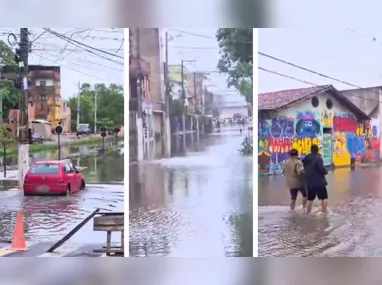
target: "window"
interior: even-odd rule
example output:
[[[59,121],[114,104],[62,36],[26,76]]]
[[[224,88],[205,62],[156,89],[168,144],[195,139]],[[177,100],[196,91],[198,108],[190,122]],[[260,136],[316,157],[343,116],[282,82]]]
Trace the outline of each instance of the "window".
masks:
[[[42,110],[44,109],[44,106],[41,102],[40,107],[39,109]]]
[[[312,106],[316,108],[317,106],[318,108],[319,102],[319,101],[317,97],[315,95],[311,100],[311,102]]]
[[[47,95],[43,94],[40,95],[40,100],[43,101],[47,101]]]
[[[43,87],[47,86],[46,81],[44,80],[40,80],[39,82],[40,84],[39,85]]]
[[[30,174],[59,174],[59,169],[60,169],[58,164],[39,164],[32,166],[30,170]]]
[[[65,164],[64,167],[65,173],[71,173],[72,171],[72,170],[69,164]]]
[[[332,109],[333,105],[333,101],[331,99],[327,99],[326,102],[326,106],[329,110]]]

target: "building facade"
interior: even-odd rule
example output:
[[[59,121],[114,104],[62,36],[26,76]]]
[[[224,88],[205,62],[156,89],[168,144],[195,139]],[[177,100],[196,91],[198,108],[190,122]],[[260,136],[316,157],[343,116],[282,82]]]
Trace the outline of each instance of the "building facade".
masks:
[[[145,137],[151,132],[147,131],[152,127],[144,124],[147,119],[143,119],[143,117],[148,115],[143,111],[145,104],[149,104],[151,97],[150,92],[143,92],[142,91],[141,98],[138,98],[139,90],[138,92],[139,74],[140,71],[142,76],[140,81],[142,89],[146,88],[147,91],[149,83],[150,65],[147,61],[133,57],[130,58],[129,75],[129,97],[129,152],[130,162],[143,160],[144,135]],[[146,107],[146,113],[148,112]],[[139,114],[142,114],[141,118]]]
[[[34,118],[49,121],[54,129],[60,121],[61,107],[61,95],[60,72],[60,66],[28,65],[28,82],[29,104],[34,110]],[[14,80],[17,75],[13,67],[9,67],[5,66],[3,70],[2,76],[6,79]]]
[[[281,174],[290,149],[294,148],[298,150],[300,156],[302,157],[310,153],[310,147],[314,144],[318,145],[324,161],[325,166],[343,167],[352,165],[355,161],[367,161],[380,159],[380,130],[378,120],[370,118],[367,114],[354,104],[343,94],[331,85],[259,94],[259,116],[258,143],[259,174]]]
[[[63,133],[71,133],[71,108],[68,106],[67,106],[66,102],[62,101],[61,102],[61,116],[60,114],[61,120],[61,125],[63,129]]]
[[[132,47],[131,48],[134,55],[136,58],[139,48],[139,54],[141,59],[149,63],[150,71],[148,78],[149,79],[148,83],[149,85],[145,87],[151,94],[151,106],[149,111],[153,117],[153,125],[155,136],[159,137],[163,135],[164,109],[164,80],[163,76],[164,72],[164,67],[162,57],[162,40],[161,29],[157,28],[138,28],[136,29],[130,29],[131,34],[130,38]],[[139,43],[137,42],[139,37]]]

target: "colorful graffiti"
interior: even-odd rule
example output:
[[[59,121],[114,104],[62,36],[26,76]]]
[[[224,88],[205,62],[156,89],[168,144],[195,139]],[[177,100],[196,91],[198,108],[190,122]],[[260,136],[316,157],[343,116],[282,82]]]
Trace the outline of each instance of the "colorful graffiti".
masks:
[[[333,118],[333,128],[335,133],[334,138],[333,163],[336,166],[347,166],[351,164],[352,159],[356,161],[367,161],[379,159],[380,155],[380,142],[378,128],[378,120],[374,120],[362,122],[358,122],[353,116],[341,114],[336,114]]]
[[[325,128],[332,128],[333,124],[333,116],[332,112],[325,111],[321,113],[321,119],[322,127]]]
[[[318,117],[315,113],[311,112],[299,112],[298,114],[297,112],[296,132],[296,136],[300,138],[310,137],[311,138],[317,137],[321,132],[321,128],[320,121]]]
[[[294,121],[292,118],[280,117],[269,120],[261,120],[259,123],[259,171],[263,173],[277,174],[281,174],[283,170],[284,161],[288,158],[288,153],[292,145],[292,139],[294,136]]]
[[[322,156],[324,163],[324,165],[331,165],[332,163],[332,141],[331,134],[324,133],[323,135],[322,148]]]
[[[259,173],[274,174],[282,173],[285,161],[288,157],[288,153],[291,148],[297,149],[300,155],[304,156],[310,153],[311,146],[314,144],[318,145],[324,161],[324,165],[349,166],[353,160],[357,161],[372,160],[380,159],[380,142],[379,135],[378,120],[374,120],[363,122],[358,122],[354,116],[348,114],[336,113],[325,111],[320,113],[310,112],[297,112],[296,118],[282,117],[275,117],[269,120],[263,120],[259,121]]]

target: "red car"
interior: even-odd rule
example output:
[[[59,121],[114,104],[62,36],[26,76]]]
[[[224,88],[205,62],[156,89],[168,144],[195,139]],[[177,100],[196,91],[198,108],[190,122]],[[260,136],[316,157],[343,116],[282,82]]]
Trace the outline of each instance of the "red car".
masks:
[[[69,161],[58,161],[53,160],[49,161],[39,161],[32,164],[25,177],[23,189],[25,196],[30,195],[69,195],[84,189],[85,187],[85,181],[82,173]]]

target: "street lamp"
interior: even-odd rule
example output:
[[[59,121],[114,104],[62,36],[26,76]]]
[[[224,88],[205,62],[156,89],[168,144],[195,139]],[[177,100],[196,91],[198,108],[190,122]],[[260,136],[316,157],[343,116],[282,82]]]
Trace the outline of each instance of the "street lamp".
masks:
[[[103,127],[99,130],[101,130],[102,144],[102,152],[106,151],[105,150],[105,141],[106,133],[106,129],[107,128]]]
[[[58,160],[61,160],[61,156],[60,143],[60,136],[63,130],[63,128],[59,125],[55,128],[55,132],[56,130],[58,141],[57,139],[58,153]]]

